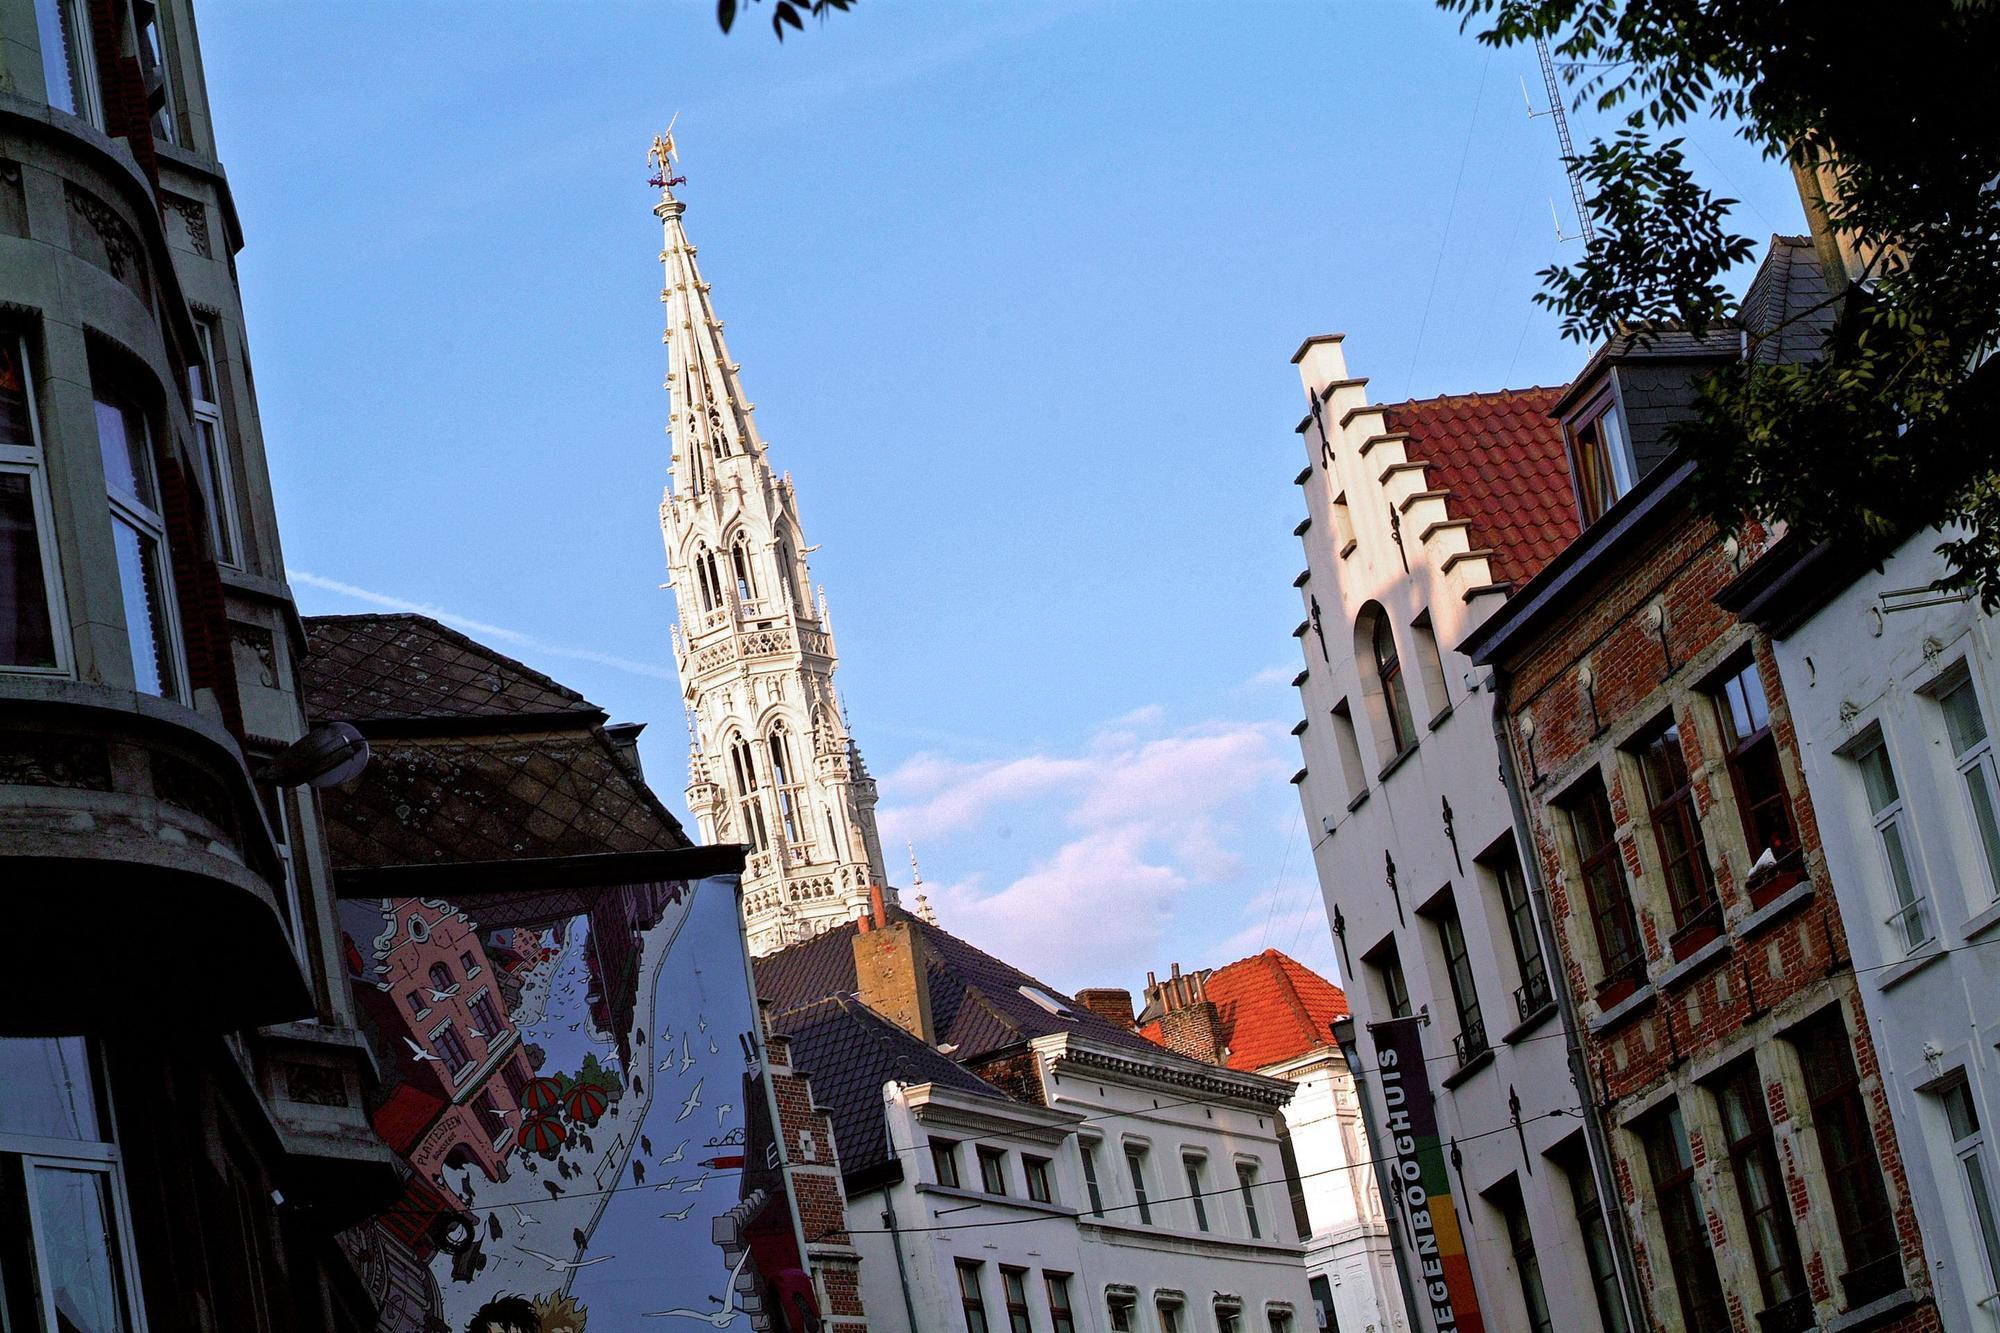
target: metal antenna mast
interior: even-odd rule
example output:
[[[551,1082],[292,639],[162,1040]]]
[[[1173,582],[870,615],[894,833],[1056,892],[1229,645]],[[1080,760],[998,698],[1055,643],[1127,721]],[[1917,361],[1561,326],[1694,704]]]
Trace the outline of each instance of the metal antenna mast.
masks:
[[[1575,162],[1575,153],[1556,74],[1546,37],[1537,34],[1535,43],[1548,101],[1547,110],[1537,112],[1529,103],[1530,118],[1546,115],[1553,118],[1568,180],[1571,188],[1573,204],[1580,228],[1578,235],[1588,244],[1594,237],[1594,230],[1581,177]],[[1563,236],[1558,218],[1557,231],[1559,241],[1576,238]],[[1528,100],[1524,83],[1524,101]]]

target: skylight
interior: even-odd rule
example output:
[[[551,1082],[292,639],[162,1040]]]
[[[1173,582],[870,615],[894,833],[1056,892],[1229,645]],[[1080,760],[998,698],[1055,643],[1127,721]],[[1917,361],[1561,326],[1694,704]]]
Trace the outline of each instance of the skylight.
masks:
[[[1049,1012],[1062,1017],[1073,1017],[1073,1012],[1069,1005],[1050,993],[1036,986],[1024,984],[1017,988],[1021,994]]]

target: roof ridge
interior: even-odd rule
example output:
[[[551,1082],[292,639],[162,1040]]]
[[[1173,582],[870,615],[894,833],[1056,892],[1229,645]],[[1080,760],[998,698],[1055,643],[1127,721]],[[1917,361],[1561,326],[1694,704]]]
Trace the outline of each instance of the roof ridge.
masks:
[[[333,616],[311,616],[301,618],[309,633],[314,622],[337,620],[348,622],[402,620],[422,622],[459,644],[489,658],[501,666],[513,669],[555,694],[575,701],[589,710],[602,713],[602,709],[577,691],[529,665],[481,641],[433,616],[415,612],[381,612],[377,613],[355,613]]]
[[[1521,398],[1545,394],[1559,394],[1567,390],[1568,385],[1531,385],[1487,390],[1472,390],[1434,395],[1420,398],[1413,397],[1395,401],[1368,404],[1369,410],[1380,409],[1384,410],[1401,407],[1421,407],[1444,403],[1468,401],[1485,401],[1513,398]]]

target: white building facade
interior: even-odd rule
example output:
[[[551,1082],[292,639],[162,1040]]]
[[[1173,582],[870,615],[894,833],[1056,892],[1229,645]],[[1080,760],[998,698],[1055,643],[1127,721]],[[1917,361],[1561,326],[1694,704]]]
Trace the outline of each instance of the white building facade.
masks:
[[[875,820],[876,788],[851,738],[833,678],[837,660],[823,589],[815,596],[791,477],[774,473],[709,295],[681,221],[685,206],[672,194],[671,138],[654,145],[661,183],[662,261],[672,450],[671,480],[659,510],[677,616],[673,644],[692,741],[687,800],[704,842],[742,843],[750,849],[743,884],[751,952],[760,956],[855,917],[867,905],[869,886],[887,883]]]
[[[2000,776],[1993,746],[2000,729],[2000,637],[1975,600],[1933,590],[1947,569],[1934,547],[1949,534],[1926,532],[1905,543],[1879,570],[1843,565],[1835,552],[1782,539],[1738,581],[1746,615],[1762,620],[1770,631],[1862,1000],[1945,1328],[1980,1333],[2000,1330],[2000,1057],[2000,947],[2000,914]]]
[[[1625,1302],[1602,1199],[1610,1196],[1587,1143],[1541,911],[1523,868],[1484,676],[1454,647],[1577,531],[1561,432],[1546,416],[1556,390],[1474,394],[1392,405],[1370,404],[1364,379],[1350,377],[1338,334],[1309,338],[1295,357],[1311,410],[1299,426],[1308,465],[1296,478],[1304,494],[1301,648],[1300,797],[1353,1014],[1363,1110],[1384,1153],[1380,1088],[1370,1088],[1378,1054],[1368,1024],[1419,1014],[1441,1135],[1454,1144],[1450,1182],[1480,1306],[1487,1328],[1625,1333]],[[1433,1327],[1427,1301],[1417,1327]]]

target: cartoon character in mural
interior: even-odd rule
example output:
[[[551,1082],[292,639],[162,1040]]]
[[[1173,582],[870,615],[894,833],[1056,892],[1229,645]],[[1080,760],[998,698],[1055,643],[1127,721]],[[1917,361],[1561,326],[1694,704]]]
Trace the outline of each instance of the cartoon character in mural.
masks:
[[[584,1308],[559,1293],[532,1299],[518,1295],[501,1295],[481,1306],[466,1326],[466,1333],[586,1333],[587,1313]]]

